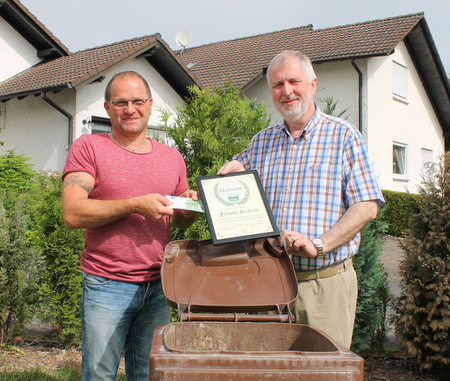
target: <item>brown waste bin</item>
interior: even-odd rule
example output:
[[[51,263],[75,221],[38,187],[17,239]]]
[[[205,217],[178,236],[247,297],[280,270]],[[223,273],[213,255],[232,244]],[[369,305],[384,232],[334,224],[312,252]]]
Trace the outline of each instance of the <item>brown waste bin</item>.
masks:
[[[289,308],[295,301],[298,292],[296,276],[291,261],[285,252],[278,249],[273,239],[260,239],[255,241],[214,246],[210,241],[183,240],[171,242],[166,249],[162,272],[163,289],[168,303],[178,309],[179,322],[160,327],[155,330],[150,358],[150,380],[184,380],[188,381],[213,380],[299,380],[304,381],[363,380],[363,359],[340,345],[325,334],[305,325],[291,324],[293,318]]]

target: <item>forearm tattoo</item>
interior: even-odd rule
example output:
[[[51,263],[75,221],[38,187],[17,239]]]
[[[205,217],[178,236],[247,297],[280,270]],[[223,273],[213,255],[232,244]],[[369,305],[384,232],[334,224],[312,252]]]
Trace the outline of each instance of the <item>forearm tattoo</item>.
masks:
[[[62,187],[63,189],[70,186],[72,187],[75,186],[79,186],[89,194],[90,194],[93,188],[89,181],[85,179],[80,178],[80,175],[72,175],[64,180]]]

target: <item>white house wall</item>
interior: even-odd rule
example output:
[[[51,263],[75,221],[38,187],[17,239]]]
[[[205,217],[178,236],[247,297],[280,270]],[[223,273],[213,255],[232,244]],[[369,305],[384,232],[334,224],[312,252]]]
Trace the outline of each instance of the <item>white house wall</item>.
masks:
[[[29,96],[21,100],[11,99],[2,106],[0,141],[5,143],[3,147],[0,146],[0,154],[4,154],[7,150],[16,149],[17,153],[24,154],[31,158],[30,162],[36,170],[57,171],[62,171],[66,159],[69,140],[68,131],[68,118],[51,106],[40,97]],[[88,121],[91,116],[108,117],[103,105],[105,88],[108,82],[114,74],[127,70],[134,70],[143,76],[149,83],[154,101],[153,111],[149,121],[149,126],[157,126],[161,124],[161,114],[157,107],[164,107],[174,114],[177,104],[184,103],[182,99],[145,59],[132,59],[107,73],[104,81],[82,86],[76,89],[66,89],[56,94],[50,93],[46,94],[50,99],[74,117],[73,122],[73,140],[86,133],[91,133],[90,123],[83,124],[83,120]]]
[[[349,60],[323,63],[313,65],[318,79],[318,85],[315,98],[316,102],[323,112],[325,110],[326,104],[323,100],[328,97],[332,97],[337,104],[334,114],[336,115],[346,110],[342,117],[358,128],[359,118],[359,111],[358,107],[359,97],[359,78],[358,73]],[[249,99],[256,98],[266,104],[269,114],[272,115],[272,123],[282,119],[280,115],[275,109],[273,105],[270,91],[265,76],[244,93]],[[370,147],[374,151],[376,147],[367,145],[367,115],[363,120],[363,136],[377,177],[382,169],[375,157],[375,152],[372,153]],[[363,77],[368,77],[365,75],[367,63],[366,60],[359,60],[355,62],[363,73]],[[367,90],[367,85],[362,90],[364,94],[364,99],[367,99],[365,94]]]
[[[97,82],[77,88],[77,112],[74,124],[74,140],[83,134],[91,133],[90,124],[88,123],[83,124],[83,120],[88,121],[91,116],[109,117],[104,108],[104,92],[107,84],[112,77],[117,73],[130,70],[135,71],[144,77],[149,84],[152,93],[153,101],[153,108],[152,113],[148,122],[150,126],[157,126],[161,125],[161,113],[158,108],[166,108],[173,115],[176,111],[176,105],[185,104],[183,100],[173,89],[144,58],[138,58],[129,61],[111,70],[105,75],[105,79],[100,83]]]
[[[392,55],[356,60],[356,64],[363,74],[363,115],[362,132],[376,176],[382,189],[406,192],[417,193],[422,177],[422,149],[431,150],[435,159],[444,152],[444,140],[442,130],[405,45],[401,43]],[[326,105],[319,100],[329,96],[338,101],[335,114],[348,109],[344,115],[349,122],[358,128],[359,118],[358,102],[359,80],[357,72],[349,60],[313,65],[319,81],[315,99],[323,111]],[[255,98],[266,103],[268,111],[272,116],[272,122],[282,119],[272,104],[270,91],[265,76],[244,93],[250,99]],[[406,103],[393,98],[393,60],[407,67],[408,98]],[[393,142],[406,145],[406,178],[393,175]]]
[[[5,116],[3,129],[0,134],[0,140],[4,142],[4,146],[0,148],[0,154],[4,154],[8,150],[14,150],[31,158],[30,163],[38,170],[61,170],[67,154],[66,149],[68,142],[68,119],[40,97],[29,96],[21,100],[12,99],[5,103]],[[74,90],[67,89],[57,94],[50,93],[46,96],[64,109],[73,114],[74,108]]]
[[[376,177],[379,179],[384,169],[382,161],[387,159],[385,157],[380,160],[377,155],[378,146],[370,144],[372,126],[369,122],[369,116],[371,111],[368,106],[368,88],[367,83],[368,73],[368,64],[372,59],[359,59],[355,60],[356,69],[352,64],[350,60],[331,62],[315,65],[315,69],[318,79],[318,90],[316,94],[316,100],[322,109],[327,105],[319,100],[331,96],[334,100],[338,102],[334,114],[337,115],[346,110],[342,116],[349,122],[361,131]],[[362,93],[362,108],[363,112],[361,126],[359,120],[359,101],[360,90]],[[356,68],[361,72],[363,87],[359,90],[359,83],[360,75]]]
[[[266,108],[271,119],[270,123],[274,123],[283,119],[273,105],[271,94],[267,81],[266,77],[264,76],[259,80],[252,86],[244,92],[245,96],[251,100],[256,98],[258,103],[264,102]]]
[[[417,193],[417,189],[421,182],[422,159],[421,154],[422,149],[432,150],[434,159],[444,152],[444,140],[442,131],[421,81],[405,46],[402,42],[391,56],[385,57],[373,58],[369,61],[368,98],[368,139],[371,158],[376,164],[378,180],[382,188],[404,192]],[[393,97],[393,60],[407,67],[407,102],[399,101]],[[406,178],[400,179],[393,174],[393,146],[394,142],[406,145]]]
[[[326,104],[320,100],[327,97],[331,97],[338,102],[336,110],[336,114],[348,108],[348,110],[343,116],[348,116],[347,120],[356,126],[358,122],[358,77],[357,73],[349,61],[336,62],[314,65],[314,69],[318,78],[318,88],[315,99],[321,109],[324,110]],[[244,93],[250,99],[257,98],[259,102],[264,102],[270,115],[272,116],[271,123],[281,120],[282,118],[273,105],[270,90],[267,83],[265,75]]]
[[[41,61],[37,56],[37,50],[30,44],[13,28],[2,18],[0,18],[0,82],[1,82],[17,74],[35,64]]]
[[[337,104],[334,114],[337,115],[346,110],[342,117],[358,128],[358,95],[359,79],[357,71],[352,66],[350,60],[331,62],[313,65],[318,79],[317,89],[315,99],[322,111],[326,108],[326,104],[323,100],[328,97],[332,97]]]

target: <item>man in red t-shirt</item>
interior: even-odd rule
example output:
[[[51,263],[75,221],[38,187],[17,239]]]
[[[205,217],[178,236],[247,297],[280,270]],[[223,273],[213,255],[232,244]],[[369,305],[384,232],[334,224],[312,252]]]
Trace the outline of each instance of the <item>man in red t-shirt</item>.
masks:
[[[146,137],[147,124],[152,108],[153,101],[148,83],[136,72],[123,72],[114,76],[106,86],[104,106],[111,120],[112,132],[94,135],[84,135],[75,141],[70,150],[63,173],[62,207],[65,224],[72,229],[85,228],[85,244],[81,259],[81,267],[83,271],[83,294],[81,307],[83,336],[82,349],[82,364],[83,380],[115,380],[121,354],[124,348],[127,380],[149,380],[149,357],[154,327],[170,322],[170,308],[165,301],[160,280],[160,270],[165,246],[170,240],[170,216],[178,228],[188,228],[195,220],[198,213],[168,208],[172,202],[162,195],[173,195],[198,199],[197,192],[188,189],[185,163],[179,151]]]

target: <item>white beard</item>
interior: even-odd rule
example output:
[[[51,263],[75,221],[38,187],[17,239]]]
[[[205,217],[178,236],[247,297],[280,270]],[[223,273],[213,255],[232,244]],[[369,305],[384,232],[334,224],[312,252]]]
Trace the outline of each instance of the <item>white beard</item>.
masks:
[[[296,99],[299,101],[295,105],[291,106],[287,106],[287,107],[282,104],[279,111],[283,118],[288,122],[292,122],[301,119],[308,109],[311,104],[313,100],[312,94],[309,94],[307,98],[303,100],[295,96],[291,97],[290,96],[283,99],[284,100],[292,99]]]

